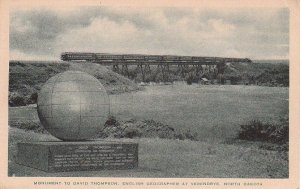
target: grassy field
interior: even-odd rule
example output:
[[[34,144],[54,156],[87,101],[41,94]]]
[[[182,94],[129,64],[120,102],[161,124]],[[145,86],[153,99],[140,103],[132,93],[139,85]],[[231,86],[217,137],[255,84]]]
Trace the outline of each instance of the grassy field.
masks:
[[[288,178],[288,162],[285,155],[278,152],[259,149],[254,145],[234,145],[185,140],[183,141],[151,138],[131,139],[121,139],[119,140],[135,142],[139,143],[139,168],[131,170],[116,170],[94,171],[68,172],[52,173],[48,173],[27,167],[16,164],[15,160],[16,146],[16,142],[44,141],[53,141],[58,140],[49,135],[30,132],[15,128],[10,128],[9,135],[9,167],[8,176],[45,177],[170,177],[213,178]]]
[[[203,85],[195,85],[176,84],[165,86],[159,85],[146,87],[145,90],[132,93],[127,93],[115,95],[110,95],[111,107],[111,114],[116,116],[119,119],[151,119],[169,125],[175,129],[183,132],[189,130],[194,133],[197,132],[201,141],[214,140],[223,141],[229,138],[235,137],[241,125],[253,120],[259,120],[263,122],[278,123],[283,116],[288,115],[288,88],[276,87],[244,86],[234,86],[226,85],[222,86],[212,85],[207,86]],[[11,122],[25,121],[30,120],[38,123],[38,117],[34,106],[14,107],[9,108],[9,117]]]
[[[288,115],[288,88],[276,87],[246,86],[235,86],[225,85],[221,86],[215,85],[194,85],[176,84],[173,86],[148,86],[145,90],[134,93],[126,93],[118,95],[114,95],[110,96],[111,102],[111,113],[117,117],[125,119],[133,117],[139,119],[152,119],[169,125],[176,129],[185,130],[189,129],[193,132],[197,132],[202,140],[223,140],[227,138],[231,138],[235,136],[238,130],[240,125],[246,123],[251,120],[258,120],[265,122],[277,123],[283,116]]]
[[[39,140],[57,140],[47,134],[35,133],[11,127],[9,135],[9,176],[80,176],[149,177],[194,177],[203,178],[207,177],[222,178],[288,178],[288,160],[287,151],[283,152],[261,148],[262,143],[256,142],[237,141],[230,143],[228,139],[235,137],[241,125],[251,120],[257,120],[276,123],[284,116],[288,114],[288,88],[278,87],[245,86],[187,85],[180,83],[166,86],[160,85],[148,86],[142,91],[114,95],[110,95],[111,105],[111,114],[123,120],[134,118],[139,119],[150,119],[167,124],[179,131],[189,130],[193,133],[198,132],[200,141],[180,140],[171,140],[155,138],[121,139],[139,143],[139,167],[133,170],[78,172],[56,173],[50,174],[16,164],[14,158],[16,151],[16,142]],[[39,122],[35,105],[22,107],[9,107],[9,123],[16,122],[25,124],[29,122]]]

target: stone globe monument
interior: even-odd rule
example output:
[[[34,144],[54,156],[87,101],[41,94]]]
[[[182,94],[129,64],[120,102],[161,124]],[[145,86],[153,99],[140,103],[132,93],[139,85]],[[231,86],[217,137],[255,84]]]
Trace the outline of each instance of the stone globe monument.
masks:
[[[138,143],[127,142],[116,140],[99,139],[87,140],[96,136],[98,132],[103,129],[109,115],[110,105],[108,94],[102,84],[94,77],[86,73],[78,71],[66,71],[66,72],[58,74],[49,79],[43,86],[38,95],[37,107],[38,115],[43,126],[50,134],[64,141],[38,141],[22,142],[17,144],[17,163],[48,172],[75,171],[91,171],[109,169],[132,169],[138,167]]]
[[[108,118],[110,105],[108,95],[103,85],[94,77],[86,73],[78,71],[67,71],[63,73],[55,75],[46,82],[41,89],[38,95],[37,108],[40,120],[45,129],[52,135],[59,139],[67,141],[77,141],[92,138],[100,131],[102,130],[107,119]]]

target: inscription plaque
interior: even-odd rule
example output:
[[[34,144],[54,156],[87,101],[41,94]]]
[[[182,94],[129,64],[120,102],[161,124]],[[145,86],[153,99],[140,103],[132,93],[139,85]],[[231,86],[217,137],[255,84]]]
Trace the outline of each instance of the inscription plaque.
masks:
[[[70,171],[76,171],[114,169],[131,169],[138,166],[138,143],[106,141],[88,141],[84,142],[42,142],[20,143],[18,145],[17,163],[49,172]]]

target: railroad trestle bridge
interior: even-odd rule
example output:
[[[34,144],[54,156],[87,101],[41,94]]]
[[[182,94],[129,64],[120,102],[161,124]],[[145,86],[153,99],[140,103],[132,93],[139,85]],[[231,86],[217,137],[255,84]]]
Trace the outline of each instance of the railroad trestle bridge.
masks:
[[[145,75],[151,72],[151,67],[156,70],[161,72],[164,80],[170,72],[171,68],[178,67],[176,72],[180,72],[181,76],[185,78],[185,74],[193,70],[197,77],[201,77],[204,73],[213,73],[216,75],[224,73],[226,63],[231,63],[235,62],[244,63],[251,63],[252,61],[247,58],[233,58],[211,57],[185,56],[161,55],[151,55],[129,54],[119,54],[97,53],[87,53],[67,52],[61,54],[61,60],[66,61],[87,62],[100,64],[106,66],[112,66],[113,71],[117,72],[129,77],[130,72],[128,67],[133,65],[137,66],[138,70],[142,75],[142,80],[145,81]]]
[[[119,73],[128,77],[130,77],[129,70],[129,66],[133,65],[137,66],[137,70],[141,73],[143,83],[145,80],[145,76],[150,73],[154,70],[161,73],[164,81],[165,81],[168,76],[170,72],[171,66],[174,70],[175,67],[177,73],[180,73],[181,77],[185,77],[187,73],[189,73],[192,69],[194,73],[195,71],[196,76],[201,77],[203,74],[208,73],[213,73],[218,74],[219,72],[217,68],[217,64],[211,64],[184,62],[137,62],[139,63],[131,62],[112,62],[110,63],[96,62],[103,65],[108,65],[112,66],[113,71]]]

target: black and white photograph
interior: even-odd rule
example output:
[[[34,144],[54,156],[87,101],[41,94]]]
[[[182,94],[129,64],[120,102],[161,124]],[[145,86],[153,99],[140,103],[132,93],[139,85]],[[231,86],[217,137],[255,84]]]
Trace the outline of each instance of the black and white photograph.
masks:
[[[289,139],[290,129],[289,117],[290,59],[290,10],[286,7],[219,7],[141,6],[135,7],[123,6],[88,6],[38,7],[12,7],[9,11],[9,62],[8,107],[8,154],[7,177],[78,177],[147,178],[278,179],[288,179],[290,175]],[[194,187],[213,186],[230,186],[229,179],[222,182],[204,182],[188,183]],[[163,183],[146,183],[157,186],[175,186],[180,183],[170,181]],[[258,182],[253,184],[252,188],[262,185]],[[120,185],[117,181],[109,185]],[[96,182],[88,185],[102,185]],[[233,187],[241,183],[231,183]]]

